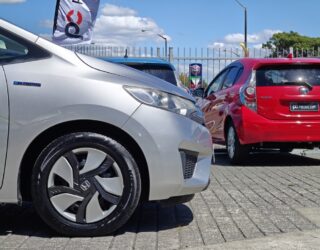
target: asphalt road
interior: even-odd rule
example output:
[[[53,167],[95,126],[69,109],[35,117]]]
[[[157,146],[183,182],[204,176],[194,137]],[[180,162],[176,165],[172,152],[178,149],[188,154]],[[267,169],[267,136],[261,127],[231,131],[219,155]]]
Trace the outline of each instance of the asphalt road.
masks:
[[[140,206],[134,216],[127,225],[115,234],[110,236],[95,238],[75,238],[61,237],[49,229],[39,218],[29,204],[22,207],[14,205],[0,205],[0,249],[131,249],[178,249],[191,247],[200,248],[213,245],[220,246],[229,242],[242,241],[250,239],[258,239],[290,233],[308,232],[319,228],[320,222],[315,215],[320,214],[320,151],[296,151],[292,154],[281,154],[275,151],[263,152],[252,154],[249,161],[243,166],[229,166],[224,149],[218,149],[216,156],[216,163],[212,168],[211,184],[207,190],[198,195],[188,204],[164,208],[156,203],[146,203]]]

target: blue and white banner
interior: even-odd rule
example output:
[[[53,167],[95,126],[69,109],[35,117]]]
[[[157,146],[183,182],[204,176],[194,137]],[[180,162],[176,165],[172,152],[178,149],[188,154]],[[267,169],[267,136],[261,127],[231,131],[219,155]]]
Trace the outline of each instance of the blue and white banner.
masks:
[[[69,44],[73,44],[90,43],[92,38],[92,34],[94,26],[98,11],[100,0],[57,0],[57,4],[54,23],[53,34],[52,39],[55,43],[63,45]]]

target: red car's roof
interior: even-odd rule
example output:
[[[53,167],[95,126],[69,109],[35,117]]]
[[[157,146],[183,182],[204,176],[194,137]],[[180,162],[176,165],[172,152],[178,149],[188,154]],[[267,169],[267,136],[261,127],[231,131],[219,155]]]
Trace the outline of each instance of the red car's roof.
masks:
[[[239,60],[242,64],[255,69],[262,66],[267,65],[296,64],[319,64],[320,66],[320,59],[318,58],[244,58]]]

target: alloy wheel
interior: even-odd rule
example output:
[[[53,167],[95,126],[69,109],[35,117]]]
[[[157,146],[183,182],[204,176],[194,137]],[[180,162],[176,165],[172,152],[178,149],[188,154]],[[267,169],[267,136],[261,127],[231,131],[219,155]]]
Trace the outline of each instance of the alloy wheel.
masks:
[[[57,160],[50,171],[47,185],[47,189],[50,201],[57,212],[62,216],[70,221],[83,224],[86,223],[92,223],[103,220],[114,211],[119,203],[122,196],[124,187],[122,174],[120,168],[111,156],[100,150],[93,148],[77,148],[66,153]]]

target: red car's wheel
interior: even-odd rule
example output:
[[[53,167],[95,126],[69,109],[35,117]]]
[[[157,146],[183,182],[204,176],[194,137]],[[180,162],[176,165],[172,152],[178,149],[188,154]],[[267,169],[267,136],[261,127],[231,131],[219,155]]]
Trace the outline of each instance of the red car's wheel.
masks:
[[[249,151],[248,147],[240,144],[236,131],[233,125],[231,123],[228,127],[227,132],[227,136],[226,141],[228,157],[229,157],[231,163],[234,164],[238,164],[242,162],[247,158]]]

